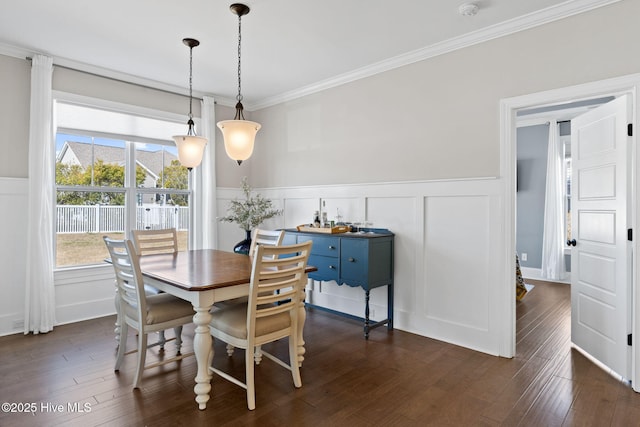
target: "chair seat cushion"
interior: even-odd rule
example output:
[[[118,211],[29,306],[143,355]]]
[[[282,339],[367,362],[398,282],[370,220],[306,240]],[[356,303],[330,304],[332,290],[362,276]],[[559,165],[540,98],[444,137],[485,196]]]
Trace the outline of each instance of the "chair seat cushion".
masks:
[[[146,300],[147,304],[146,324],[151,325],[177,319],[182,317],[193,316],[195,312],[191,303],[166,293],[147,296]],[[136,308],[128,305],[124,308],[128,317],[137,318]]]
[[[210,323],[211,327],[229,335],[241,339],[247,339],[247,304],[236,304],[220,308],[212,312],[212,319]],[[256,319],[256,336],[264,335],[290,327],[291,323],[291,318],[289,312],[284,312],[269,317]]]

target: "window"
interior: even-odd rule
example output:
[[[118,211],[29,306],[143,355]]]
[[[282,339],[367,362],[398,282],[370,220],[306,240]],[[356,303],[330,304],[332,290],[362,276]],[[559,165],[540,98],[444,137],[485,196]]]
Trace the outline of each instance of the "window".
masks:
[[[172,142],[159,140],[153,134],[158,129],[144,133],[144,126],[138,126],[132,131],[123,128],[114,118],[128,118],[130,122],[152,120],[158,125],[157,120],[70,104],[62,104],[58,110],[62,112],[57,119],[56,148],[56,267],[61,268],[102,263],[107,254],[102,235],[120,239],[130,235],[130,229],[176,228],[178,232],[180,249],[186,249],[190,218],[189,205],[188,171],[178,163],[176,148]],[[177,129],[166,129],[165,138],[180,131]],[[164,127],[170,128],[177,124],[165,122]],[[107,131],[110,125],[113,130],[112,135]]]

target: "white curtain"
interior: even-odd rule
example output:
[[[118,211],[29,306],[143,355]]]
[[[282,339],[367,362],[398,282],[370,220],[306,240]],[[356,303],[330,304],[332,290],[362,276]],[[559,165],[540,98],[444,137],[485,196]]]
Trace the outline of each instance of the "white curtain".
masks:
[[[216,152],[215,139],[216,133],[215,110],[215,101],[213,97],[204,96],[201,105],[201,135],[208,139],[201,165],[192,171],[191,182],[194,196],[192,205],[193,215],[193,222],[190,228],[190,239],[193,249],[217,249],[217,199],[215,166],[216,158]]]
[[[29,180],[27,241],[24,333],[44,333],[52,330],[55,323],[55,299],[53,270],[54,264],[53,231],[55,198],[54,187],[54,164],[52,105],[52,81],[53,63],[52,58],[36,54],[32,59],[29,140]]]
[[[549,123],[549,134],[546,185],[543,238],[541,272],[542,278],[552,280],[561,280],[565,274],[564,256],[563,252],[566,234],[564,228],[565,221],[564,200],[563,148],[558,136],[558,123],[554,120]]]

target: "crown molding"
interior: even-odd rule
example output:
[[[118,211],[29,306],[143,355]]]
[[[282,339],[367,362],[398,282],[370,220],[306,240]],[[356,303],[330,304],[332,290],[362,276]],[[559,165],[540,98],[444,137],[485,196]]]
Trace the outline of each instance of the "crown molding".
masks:
[[[325,80],[252,103],[245,102],[245,111],[253,111],[286,102],[361,79],[477,44],[539,26],[621,1],[622,0],[570,0],[559,4],[457,37],[381,61]],[[184,88],[112,70],[59,57],[53,57],[55,65],[121,81],[181,95],[188,96],[188,91]],[[31,57],[35,54],[48,54],[0,43],[0,54],[23,59]],[[215,96],[216,104],[235,107],[235,99]],[[197,98],[214,95],[194,91],[193,95]]]
[[[25,59],[30,58],[34,55],[40,53],[35,51],[30,51],[26,49],[2,43],[0,43],[0,54],[6,56],[13,57],[21,59]]]
[[[369,65],[347,73],[265,99],[247,105],[248,110],[257,110],[289,101],[351,82],[441,55],[470,46],[546,24],[595,9],[601,7],[621,1],[619,0],[569,0],[563,3],[556,5],[460,36]]]

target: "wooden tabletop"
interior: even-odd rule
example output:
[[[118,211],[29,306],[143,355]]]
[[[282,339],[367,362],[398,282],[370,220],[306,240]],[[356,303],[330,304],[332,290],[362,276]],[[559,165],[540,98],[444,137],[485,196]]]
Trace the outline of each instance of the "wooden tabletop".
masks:
[[[199,250],[182,251],[175,254],[148,255],[140,258],[140,264],[143,275],[189,291],[202,291],[249,283],[251,278],[252,260],[249,256],[220,250],[205,249]],[[315,267],[307,266],[306,273],[317,271]]]
[[[172,254],[149,255],[140,258],[140,264],[143,275],[156,279],[177,287],[191,291],[202,291],[246,283],[250,282],[252,266],[252,261],[249,256],[230,252],[211,249],[207,250],[197,250],[183,251]]]

